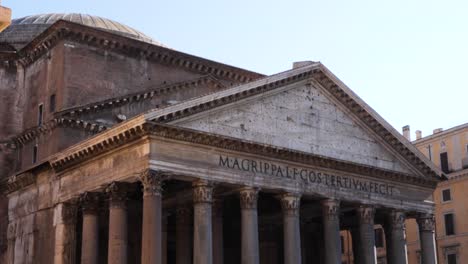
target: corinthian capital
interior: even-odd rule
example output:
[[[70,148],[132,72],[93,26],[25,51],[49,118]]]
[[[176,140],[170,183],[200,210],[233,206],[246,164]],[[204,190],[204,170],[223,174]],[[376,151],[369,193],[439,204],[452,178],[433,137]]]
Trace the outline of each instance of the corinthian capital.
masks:
[[[323,216],[325,219],[326,220],[334,221],[339,219],[340,209],[340,203],[338,200],[332,199],[328,199],[326,200],[322,200],[321,202],[322,208],[322,212]]]
[[[358,218],[360,224],[372,224],[374,223],[375,209],[373,206],[361,205],[356,211]]]
[[[213,187],[211,183],[205,180],[198,180],[193,183],[193,202],[196,203],[211,203],[212,199]]]
[[[417,217],[417,221],[419,228],[420,231],[425,231],[434,232],[435,228],[435,218],[433,214],[421,214]]]
[[[167,179],[167,175],[161,172],[152,170],[144,170],[140,175],[140,180],[143,186],[143,195],[146,196],[157,196],[161,195],[163,181]]]
[[[395,210],[393,210],[389,212],[386,217],[386,225],[391,228],[394,229],[403,229],[405,228],[405,224],[406,216],[404,212]]]
[[[280,201],[283,212],[286,215],[290,215],[297,216],[299,215],[300,207],[300,203],[301,195],[297,194],[288,193],[280,196]]]
[[[88,213],[96,213],[99,207],[101,198],[101,194],[97,192],[85,192],[80,196],[79,201],[83,212]]]
[[[257,207],[258,193],[259,192],[258,188],[248,187],[246,187],[240,190],[240,203],[241,209],[256,209]]]
[[[128,194],[129,188],[127,183],[117,182],[113,182],[107,186],[105,190],[109,197],[111,207],[125,207],[125,203],[128,198],[127,196]]]

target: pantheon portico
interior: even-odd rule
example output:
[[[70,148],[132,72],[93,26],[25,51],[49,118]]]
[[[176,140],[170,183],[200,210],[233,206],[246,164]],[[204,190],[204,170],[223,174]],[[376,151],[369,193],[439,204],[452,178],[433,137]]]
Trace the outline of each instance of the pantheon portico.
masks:
[[[122,54],[133,53],[160,60],[163,67],[189,67],[191,72],[208,71],[210,76],[199,76],[193,81],[171,86],[164,82],[160,88],[63,109],[54,114],[54,123],[34,133],[23,133],[12,141],[22,154],[27,153],[30,138],[49,138],[61,144],[60,137],[74,137],[66,147],[12,173],[3,184],[8,208],[6,263],[134,264],[235,264],[342,264],[342,240],[339,231],[348,230],[352,233],[353,263],[377,264],[374,231],[375,225],[381,225],[385,230],[386,263],[393,264],[407,263],[405,219],[416,219],[419,225],[422,264],[435,264],[434,209],[431,195],[443,174],[369,106],[320,63],[310,61],[295,63],[292,69],[270,76],[262,76],[221,65],[195,64],[200,58],[170,59],[178,51],[150,46],[162,54],[160,58],[142,50],[141,40],[128,40],[126,36],[115,36],[107,32],[59,21],[53,27],[67,26],[68,30],[60,38],[81,43],[92,40],[91,46]],[[165,104],[148,101],[176,90],[180,95],[184,89],[205,92],[181,96],[175,103],[165,98]],[[109,126],[103,121],[107,114],[119,119]],[[80,140],[75,132],[81,129],[88,135]],[[71,42],[65,42],[64,49],[72,49]],[[128,41],[126,49],[117,42]],[[54,134],[57,129],[63,129],[63,134]],[[68,100],[80,100],[78,94]],[[106,37],[116,39],[108,42],[104,41]],[[87,32],[74,36],[81,29]],[[33,151],[41,150],[37,143]],[[81,46],[73,43],[75,51]]]

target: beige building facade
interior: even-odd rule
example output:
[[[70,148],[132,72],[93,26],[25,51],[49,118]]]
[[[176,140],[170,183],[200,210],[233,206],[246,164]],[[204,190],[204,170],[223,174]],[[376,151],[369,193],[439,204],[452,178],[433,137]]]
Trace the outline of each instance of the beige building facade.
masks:
[[[437,166],[441,168],[448,179],[439,183],[434,193],[434,201],[436,205],[435,213],[436,221],[436,233],[437,247],[439,263],[448,264],[459,264],[468,262],[468,231],[467,218],[468,206],[466,202],[468,198],[468,124],[464,124],[444,131],[441,129],[436,129],[433,134],[425,137],[420,137],[421,132],[417,131],[417,139],[412,143]],[[410,255],[410,263],[418,263],[420,253],[418,244],[417,227],[413,221],[408,224],[408,247]]]
[[[292,69],[268,76],[190,55],[171,49],[139,32],[115,21],[79,14],[47,14],[16,19],[0,36],[5,43],[1,51],[0,88],[3,96],[0,159],[1,190],[0,211],[1,263],[162,264],[239,264],[341,264],[343,251],[352,251],[347,260],[361,264],[373,264],[382,259],[391,264],[407,263],[407,244],[404,221],[413,218],[419,225],[420,254],[423,264],[437,264],[434,235],[434,205],[432,194],[443,174],[432,163],[321,63],[309,61],[294,63]],[[374,227],[379,225],[386,241],[376,241]],[[343,245],[342,234],[349,237],[350,245]],[[385,244],[387,254],[383,256],[379,247]]]

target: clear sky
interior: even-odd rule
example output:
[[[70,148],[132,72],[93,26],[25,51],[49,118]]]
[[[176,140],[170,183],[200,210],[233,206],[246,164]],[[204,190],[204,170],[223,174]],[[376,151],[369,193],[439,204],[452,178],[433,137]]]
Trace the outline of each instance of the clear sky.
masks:
[[[233,1],[207,0],[188,1],[176,0],[161,1],[155,0],[128,1],[116,0],[84,0],[74,1],[52,0],[3,0],[2,5],[10,7],[15,18],[40,13],[63,12],[85,13],[109,18],[128,25],[143,32],[170,47],[188,53],[266,74],[271,74],[290,69],[293,61],[308,60],[320,61],[325,65],[399,131],[406,124],[411,125],[412,138],[416,129],[423,130],[423,136],[431,134],[433,129],[440,127],[445,129],[468,122],[468,66],[468,1],[396,0],[390,1],[360,0],[324,1],[312,0],[296,1],[237,0]]]

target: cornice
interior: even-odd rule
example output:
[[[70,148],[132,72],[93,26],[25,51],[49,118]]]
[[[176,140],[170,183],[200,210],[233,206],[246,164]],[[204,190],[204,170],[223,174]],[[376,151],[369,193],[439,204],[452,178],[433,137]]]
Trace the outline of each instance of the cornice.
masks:
[[[104,125],[87,121],[79,120],[80,116],[89,113],[122,106],[134,102],[140,102],[144,100],[150,100],[155,96],[165,94],[178,92],[182,89],[186,89],[195,87],[206,84],[212,84],[220,89],[225,87],[222,83],[211,75],[207,75],[196,79],[160,86],[137,93],[130,94],[97,102],[82,106],[64,110],[54,114],[55,118],[44,123],[43,125],[30,128],[2,143],[6,147],[12,149],[20,147],[29,142],[42,135],[50,132],[57,127],[71,127],[81,129],[94,134],[101,132],[109,128]],[[0,144],[0,151],[2,151],[2,147]]]
[[[79,120],[68,118],[54,118],[40,126],[34,127],[25,131],[18,135],[2,143],[6,147],[10,149],[18,148],[33,140],[43,134],[49,133],[57,127],[65,127],[78,128],[91,133],[95,134],[103,131],[109,128],[103,125],[87,121]]]
[[[210,75],[207,75],[202,77],[190,80],[159,86],[155,88],[143,91],[109,99],[73,108],[66,109],[60,112],[55,113],[55,117],[72,116],[80,116],[80,115],[92,112],[97,112],[103,109],[119,107],[132,102],[137,102],[151,99],[155,96],[178,92],[178,91],[207,84],[211,84],[219,89],[225,88],[225,86],[216,78]]]
[[[326,157],[274,146],[252,142],[184,128],[149,121],[134,126],[130,126],[128,130],[123,129],[118,132],[111,135],[100,137],[96,137],[93,142],[85,146],[77,146],[76,150],[69,150],[55,157],[50,160],[51,165],[56,171],[60,171],[109,150],[123,145],[131,141],[144,135],[149,135],[181,141],[212,146],[219,148],[269,157],[326,168],[357,174],[419,185],[424,187],[435,188],[437,181],[420,177],[415,177],[411,175],[364,165],[339,160]],[[111,132],[111,130],[105,132]]]
[[[63,20],[59,20],[33,40],[18,53],[20,56],[19,60],[23,65],[27,65],[33,62],[52,48],[61,40],[69,40],[104,49],[129,56],[158,62],[158,63],[180,67],[192,71],[204,74],[210,74],[216,77],[244,83],[262,77],[264,75],[205,59],[160,46],[137,40],[119,35],[103,30]]]

